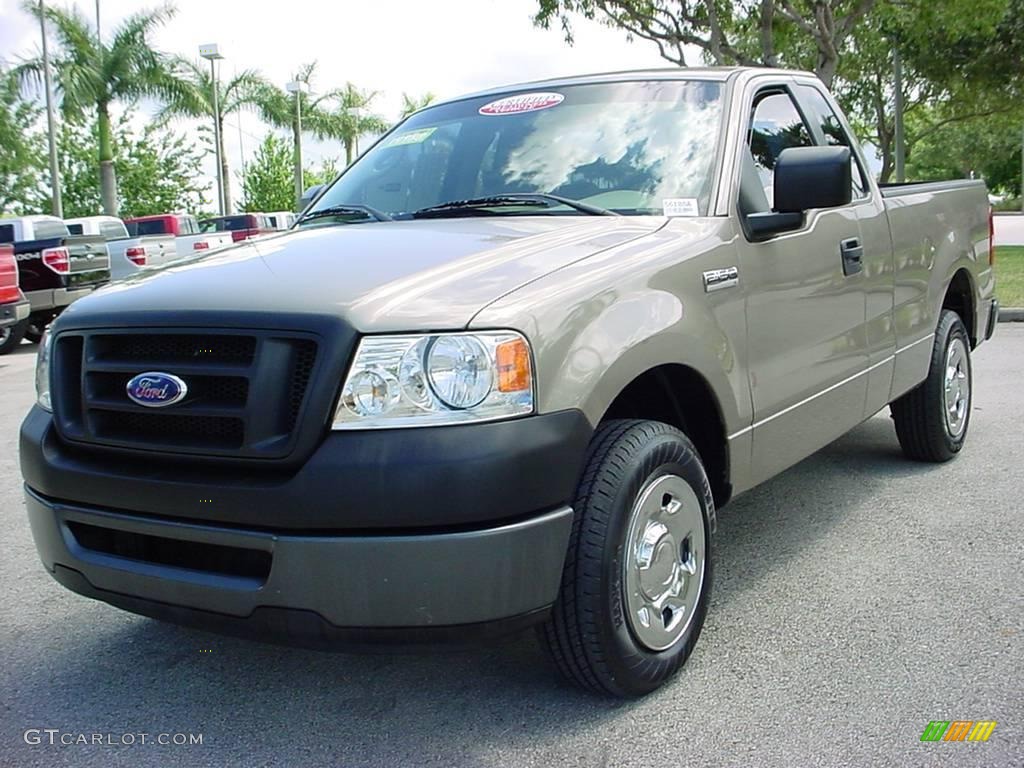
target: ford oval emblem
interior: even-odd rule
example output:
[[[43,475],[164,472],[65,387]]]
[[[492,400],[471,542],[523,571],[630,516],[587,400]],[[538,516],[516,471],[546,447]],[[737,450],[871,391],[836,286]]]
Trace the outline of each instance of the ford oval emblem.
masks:
[[[172,405],[181,401],[187,395],[188,389],[187,384],[181,379],[171,374],[160,372],[145,372],[137,375],[130,379],[126,386],[126,391],[130,400],[139,405],[147,407],[163,407]]]

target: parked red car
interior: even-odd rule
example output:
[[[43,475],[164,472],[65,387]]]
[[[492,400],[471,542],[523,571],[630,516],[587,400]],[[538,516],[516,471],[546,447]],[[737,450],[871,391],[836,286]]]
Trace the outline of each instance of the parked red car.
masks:
[[[18,343],[22,339],[13,340],[12,335],[14,326],[28,318],[31,306],[19,287],[17,262],[15,258],[13,246],[8,244],[0,244],[0,350],[0,354],[7,351]]]
[[[233,241],[237,242],[268,234],[275,233],[277,230],[266,215],[257,213],[249,213],[210,218],[200,222],[200,226],[203,232],[216,231],[227,231],[231,233]]]

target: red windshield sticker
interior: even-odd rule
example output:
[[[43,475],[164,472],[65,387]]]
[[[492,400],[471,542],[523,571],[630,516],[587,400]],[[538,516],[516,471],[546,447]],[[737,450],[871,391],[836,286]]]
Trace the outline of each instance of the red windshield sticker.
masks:
[[[546,93],[531,93],[507,97],[489,103],[479,108],[478,112],[482,115],[501,115],[531,112],[550,108],[559,105],[564,99],[564,95],[557,93],[550,92]]]

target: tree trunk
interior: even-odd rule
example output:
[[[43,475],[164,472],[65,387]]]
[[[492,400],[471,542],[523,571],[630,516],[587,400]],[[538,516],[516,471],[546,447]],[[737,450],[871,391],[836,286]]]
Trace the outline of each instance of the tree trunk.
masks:
[[[294,115],[292,122],[294,148],[293,163],[294,190],[295,200],[294,209],[299,211],[303,189],[302,164],[301,135],[301,127],[299,115]]]
[[[827,88],[831,88],[838,66],[838,59],[834,57],[829,57],[820,51],[815,73]]]
[[[345,149],[346,159],[346,167],[352,165],[353,157],[354,141],[351,137],[347,137],[343,139]]]
[[[224,145],[224,120],[221,116],[219,128],[219,144],[220,166],[219,171],[221,178],[221,182],[223,193],[225,215],[229,214],[232,210],[229,178],[229,164]]]
[[[99,103],[98,109],[99,159],[99,174],[102,206],[105,214],[117,217],[119,208],[117,191],[116,174],[113,163],[112,133],[108,106],[104,103]]]

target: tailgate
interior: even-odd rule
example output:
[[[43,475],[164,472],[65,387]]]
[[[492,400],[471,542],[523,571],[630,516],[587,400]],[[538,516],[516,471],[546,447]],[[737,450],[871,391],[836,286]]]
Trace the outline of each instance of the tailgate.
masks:
[[[147,257],[147,261],[149,265],[159,265],[176,258],[177,252],[174,235],[152,235],[142,237],[141,241],[145,249]]]
[[[105,239],[101,236],[84,235],[66,237],[65,242],[70,258],[70,272],[68,276],[68,288],[92,285],[97,285],[109,282],[110,276],[110,259]]]

